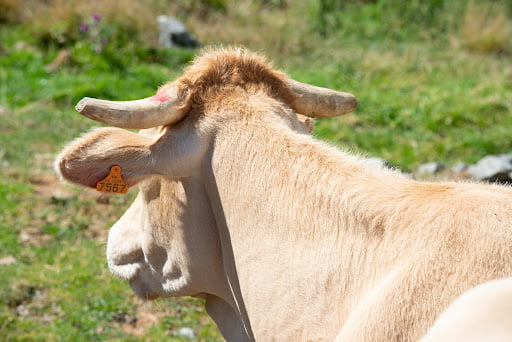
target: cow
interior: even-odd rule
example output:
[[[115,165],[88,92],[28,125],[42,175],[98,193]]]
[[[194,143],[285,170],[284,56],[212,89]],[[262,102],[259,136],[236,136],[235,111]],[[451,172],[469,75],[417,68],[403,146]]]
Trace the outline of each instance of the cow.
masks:
[[[434,325],[420,342],[449,342],[454,341],[477,342],[483,341],[502,342],[508,342],[512,341],[512,277],[489,281],[471,289],[459,297],[439,316]]]
[[[136,294],[147,299],[176,296],[193,296],[205,299],[206,309],[227,341],[417,341],[455,297],[483,282],[512,275],[512,191],[509,187],[471,183],[439,182],[419,182],[390,169],[369,167],[362,157],[333,147],[310,136],[298,116],[325,117],[341,115],[355,109],[357,102],[353,95],[300,83],[277,71],[263,57],[241,48],[205,50],[177,79],[162,86],[153,97],[131,101],[112,101],[84,98],[76,107],[81,114],[115,128],[96,129],[69,144],[56,159],[55,168],[65,181],[94,189],[114,165],[119,167],[128,186],[138,185],[139,194],[130,207],[110,230],[107,245],[107,260],[112,273],[127,280]],[[125,129],[142,129],[138,134]]]

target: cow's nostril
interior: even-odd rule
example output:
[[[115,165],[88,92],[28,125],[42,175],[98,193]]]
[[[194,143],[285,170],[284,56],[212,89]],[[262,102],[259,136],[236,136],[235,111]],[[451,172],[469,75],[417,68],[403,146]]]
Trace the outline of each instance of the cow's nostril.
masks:
[[[143,263],[144,261],[144,254],[142,250],[141,249],[137,249],[127,253],[112,253],[111,257],[109,258],[113,263],[115,265],[121,266],[123,265],[139,263]]]
[[[144,264],[144,255],[141,249],[137,249],[127,253],[117,253],[114,251],[109,251],[107,259],[109,268],[113,274],[123,279],[128,280],[135,278],[140,271]]]
[[[162,276],[163,269],[168,257],[166,249],[160,246],[152,243],[149,247],[144,247],[144,255],[145,259],[150,266],[151,264],[151,268],[157,272]]]

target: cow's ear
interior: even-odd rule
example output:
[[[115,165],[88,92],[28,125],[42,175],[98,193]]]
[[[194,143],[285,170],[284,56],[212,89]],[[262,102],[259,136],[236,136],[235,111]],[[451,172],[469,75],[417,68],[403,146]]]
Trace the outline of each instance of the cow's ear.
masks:
[[[114,165],[120,166],[122,177],[129,187],[134,185],[146,176],[154,173],[150,166],[151,156],[150,146],[154,140],[122,129],[114,128],[101,128],[88,133],[72,142],[60,153],[55,162],[55,170],[65,181],[88,187],[93,188],[109,174],[110,168]]]

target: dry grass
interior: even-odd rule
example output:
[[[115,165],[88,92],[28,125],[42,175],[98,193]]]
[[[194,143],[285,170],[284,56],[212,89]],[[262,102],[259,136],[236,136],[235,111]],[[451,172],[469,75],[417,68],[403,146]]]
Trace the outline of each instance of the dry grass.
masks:
[[[16,21],[19,15],[21,9],[20,2],[16,0],[0,0],[0,23],[6,21],[4,22],[9,22]]]
[[[87,1],[73,0],[50,0],[46,1],[34,0],[19,0],[18,3],[20,7],[20,20],[26,23],[35,21],[36,25],[45,26],[50,26],[56,22],[63,22],[78,17],[87,17],[95,13],[99,14],[103,17],[113,21],[125,21],[132,24],[138,28],[143,28],[147,27],[148,23],[155,21],[155,6],[148,6],[148,2],[141,0],[132,0],[128,1],[114,0],[91,0]]]
[[[73,0],[51,0],[47,1],[29,0],[23,0],[24,4],[21,17],[24,22],[30,25],[35,32],[66,33],[70,31],[77,31],[81,22],[95,14],[99,14],[101,18],[111,23],[116,23],[123,27],[129,28],[135,32],[143,33],[156,31],[156,8],[153,6],[148,6],[146,1],[140,0],[132,0],[128,1],[114,0],[91,0],[87,1]]]
[[[5,16],[5,21],[21,23],[32,31],[34,35],[39,37],[50,36],[57,39],[60,43],[65,43],[66,38],[78,34],[80,25],[90,19],[93,14],[99,15],[103,21],[116,25],[132,32],[136,32],[139,38],[155,42],[157,38],[157,27],[156,16],[168,13],[170,5],[165,1],[156,1],[150,2],[142,0],[132,0],[128,1],[118,0],[91,0],[87,1],[75,0],[0,0],[0,14],[0,20]]]
[[[498,53],[507,52],[512,50],[512,24],[510,20],[506,15],[507,9],[504,2],[480,2],[470,1],[467,7],[462,28],[462,37],[463,45],[467,47],[470,51],[481,53]]]
[[[103,21],[137,34],[137,38],[150,43],[156,43],[158,29],[156,19],[158,15],[172,15],[183,21],[200,40],[212,44],[235,44],[244,45],[255,50],[266,50],[269,56],[293,54],[313,47],[313,42],[306,40],[308,26],[303,21],[303,15],[282,15],[289,9],[266,5],[264,1],[245,0],[241,1],[228,0],[210,1],[197,1],[179,0],[175,1],[157,0],[153,1],[141,0],[92,0],[88,1],[76,0],[0,0],[0,9],[9,8],[9,21],[21,23],[29,27],[34,34],[40,37],[49,36],[61,43],[66,43],[70,36],[79,34],[80,24],[86,22],[94,14],[100,15]],[[306,4],[296,4],[290,7],[292,11],[299,12],[305,10]],[[208,5],[210,2],[223,5]]]
[[[313,38],[314,34],[305,20],[304,16],[307,9],[307,4],[298,2],[285,8],[278,9],[271,7],[262,6],[255,1],[240,1],[235,4],[227,6],[224,12],[214,12],[205,17],[198,15],[189,16],[187,20],[187,26],[191,28],[200,40],[215,45],[242,45],[256,51],[262,51],[277,63],[286,65],[287,63],[281,59],[291,55],[300,56],[306,51],[312,51],[318,48],[318,42]]]

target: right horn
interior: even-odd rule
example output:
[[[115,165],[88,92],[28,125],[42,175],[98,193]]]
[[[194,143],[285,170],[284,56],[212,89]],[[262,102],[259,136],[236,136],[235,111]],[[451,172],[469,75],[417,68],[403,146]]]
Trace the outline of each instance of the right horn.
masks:
[[[85,97],[75,107],[78,112],[87,117],[105,124],[122,128],[135,129],[139,129],[150,128],[165,125],[172,124],[182,119],[186,112],[177,97],[176,91],[172,88],[168,88],[164,90],[161,90],[154,96],[138,100],[128,101],[110,101]]]
[[[340,92],[299,82],[289,78],[288,84],[293,93],[297,96],[292,105],[292,108],[299,113],[311,117],[332,117],[342,115],[353,111],[357,106],[357,100],[355,96],[349,93]]]

